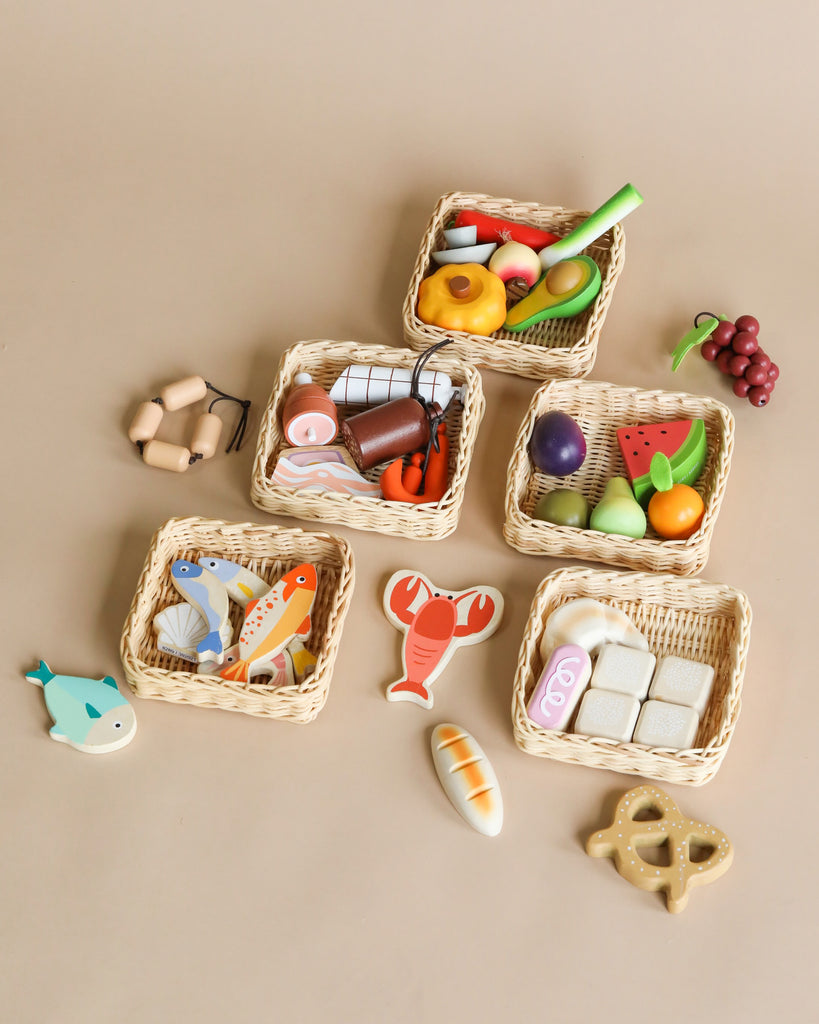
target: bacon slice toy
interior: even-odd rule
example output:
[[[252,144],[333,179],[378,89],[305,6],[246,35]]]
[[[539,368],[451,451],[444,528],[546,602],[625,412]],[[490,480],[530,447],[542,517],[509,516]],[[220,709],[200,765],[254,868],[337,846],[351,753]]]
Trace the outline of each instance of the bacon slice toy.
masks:
[[[383,603],[387,618],[405,635],[402,653],[404,672],[400,679],[388,685],[386,695],[389,701],[412,701],[427,709],[433,707],[433,698],[428,688],[446,666],[457,647],[479,643],[493,634],[499,625],[503,610],[503,597],[497,589],[486,586],[478,586],[457,592],[442,590],[420,573],[401,569],[391,577],[385,589]]]

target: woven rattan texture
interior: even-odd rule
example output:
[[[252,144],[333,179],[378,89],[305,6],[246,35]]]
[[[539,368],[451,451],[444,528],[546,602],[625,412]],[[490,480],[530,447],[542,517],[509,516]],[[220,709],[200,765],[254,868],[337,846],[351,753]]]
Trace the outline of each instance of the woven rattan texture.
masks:
[[[508,470],[504,537],[511,546],[524,553],[576,558],[631,568],[688,575],[700,572],[707,560],[713,531],[726,488],[734,442],[734,419],[729,409],[714,399],[677,393],[626,388],[605,383],[553,381],[537,390],[519,430]],[[593,506],[602,496],[608,479],[626,474],[615,431],[619,428],[644,423],[656,423],[698,418],[705,422],[708,446],[707,463],[695,486],[706,506],[701,528],[685,541],[662,540],[650,527],[641,540],[560,526],[532,518],[534,507],[541,496],[556,488],[571,488],[582,492]],[[572,416],[582,429],[587,445],[587,457],[578,471],[569,477],[551,477],[536,471],[528,454],[528,443],[537,417],[550,410],[560,410]]]
[[[727,751],[740,711],[742,686],[750,640],[751,610],[746,595],[728,586],[664,575],[569,568],[550,573],[541,583],[534,598],[519,655],[512,702],[513,729],[517,745],[527,753],[571,763],[607,769],[683,785],[701,785],[715,776]],[[538,649],[547,618],[559,606],[581,596],[602,601],[625,612],[644,635],[655,656],[674,655],[712,665],[716,671],[711,696],[692,749],[675,751],[542,729],[527,717],[526,705],[544,666]]]
[[[425,367],[448,373],[455,386],[463,389],[463,404],[453,398],[445,415],[449,442],[449,488],[439,503],[413,504],[330,492],[320,493],[283,487],[270,479],[280,451],[289,446],[282,432],[281,412],[296,373],[307,371],[316,383],[328,390],[345,367],[352,364],[412,368],[419,355],[414,351],[383,346],[320,340],[299,343],[286,351],[281,361],[276,384],[262,419],[251,484],[251,499],[255,505],[266,512],[342,524],[359,529],[418,539],[441,539],[455,531],[459,520],[471,458],[485,406],[480,375],[469,363],[449,354],[449,350],[433,355]],[[339,406],[339,421],[362,410],[361,406]],[[385,466],[381,465],[363,474],[376,483]]]
[[[345,540],[325,533],[308,533],[295,529],[194,518],[168,520],[153,539],[122,636],[121,652],[126,678],[139,696],[193,704],[302,723],[312,721],[327,701],[335,658],[354,585],[353,551]],[[164,608],[183,600],[171,583],[170,567],[178,557],[195,561],[204,555],[235,560],[272,584],[288,570],[305,561],[318,567],[318,588],[312,614],[312,633],[305,646],[319,658],[314,671],[299,686],[270,687],[265,676],[254,677],[245,685],[194,672],[189,663],[157,650],[152,620]],[[242,619],[242,610],[231,602],[234,631]]]
[[[603,286],[591,307],[574,317],[544,321],[521,333],[498,330],[488,337],[462,332],[449,332],[421,321],[416,314],[418,293],[421,281],[438,267],[431,259],[431,252],[445,248],[444,230],[461,209],[472,209],[510,221],[524,223],[564,236],[589,216],[587,211],[570,210],[473,193],[455,192],[444,195],[439,201],[423,237],[403,307],[404,338],[414,349],[424,349],[448,336],[456,339],[455,352],[480,367],[487,367],[538,380],[584,377],[593,368],[598,340],[625,257],[625,235],[621,224],[616,225],[583,251],[599,265]]]

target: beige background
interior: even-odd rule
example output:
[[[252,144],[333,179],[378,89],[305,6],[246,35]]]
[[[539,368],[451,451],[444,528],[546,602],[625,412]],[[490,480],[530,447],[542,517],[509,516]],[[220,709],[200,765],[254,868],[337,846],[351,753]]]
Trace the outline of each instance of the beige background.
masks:
[[[35,1],[5,7],[0,24],[0,282],[4,509],[0,900],[2,1018],[13,1022],[328,1021],[704,1020],[808,1019],[814,1011],[816,888],[816,451],[817,17],[802,3],[573,4],[283,3]],[[337,528],[354,543],[358,578],[327,708],[308,728],[135,698],[140,733],[124,752],[92,759],[48,740],[43,696],[22,677],[40,656],[61,672],[121,676],[119,636],[152,533],[175,514],[276,522],[250,505],[249,482],[256,431],[281,352],[296,340],[321,337],[401,344],[400,308],[422,230],[439,195],[455,188],[589,209],[631,180],[647,200],[627,221],[627,258],[591,378],[723,397],[737,415],[735,458],[705,577],[746,590],[755,614],[742,717],[721,773],[703,789],[668,788],[688,814],[721,827],[736,844],[735,866],[676,917],[583,852],[583,842],[634,778],[527,757],[514,746],[508,706],[519,641],[537,582],[561,562],[516,554],[500,536],[510,444],[536,383],[485,372],[487,403],[459,530],[443,543],[410,542]],[[384,581],[396,568],[417,568],[449,587],[495,584],[508,599],[502,630],[485,645],[461,650],[436,688],[434,712],[384,702],[383,688],[400,667],[400,637],[379,610]],[[144,468],[123,434],[137,403],[188,372],[254,400],[250,437],[243,450],[178,477]],[[731,396],[724,378],[695,355],[672,377],[668,352],[699,309],[755,314],[782,377],[769,409],[757,410]],[[506,827],[495,841],[473,834],[446,804],[427,755],[430,726],[450,717],[473,731],[494,763],[506,799]]]

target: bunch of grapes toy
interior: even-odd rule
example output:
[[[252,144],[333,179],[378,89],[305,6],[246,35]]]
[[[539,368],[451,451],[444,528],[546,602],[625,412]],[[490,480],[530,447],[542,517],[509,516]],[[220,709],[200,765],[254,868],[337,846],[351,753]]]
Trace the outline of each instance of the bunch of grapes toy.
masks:
[[[754,407],[767,406],[779,375],[779,368],[759,345],[759,322],[754,316],[742,315],[733,323],[726,318],[705,312],[695,316],[694,328],[686,334],[674,351],[672,369],[676,371],[688,351],[700,343],[702,357],[710,362],[714,362],[722,372],[734,378],[733,390],[737,397],[748,399]]]

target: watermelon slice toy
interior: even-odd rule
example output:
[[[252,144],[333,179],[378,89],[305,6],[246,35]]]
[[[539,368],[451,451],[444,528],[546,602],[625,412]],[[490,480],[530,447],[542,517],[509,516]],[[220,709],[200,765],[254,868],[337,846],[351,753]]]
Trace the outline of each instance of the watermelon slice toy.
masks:
[[[671,465],[673,482],[691,485],[698,478],[704,467],[707,457],[707,442],[704,420],[699,419],[656,424],[647,424],[621,428],[616,431],[618,441],[629,478],[636,498],[645,509],[655,490],[650,478],[651,459],[655,453],[660,452],[667,456]]]

